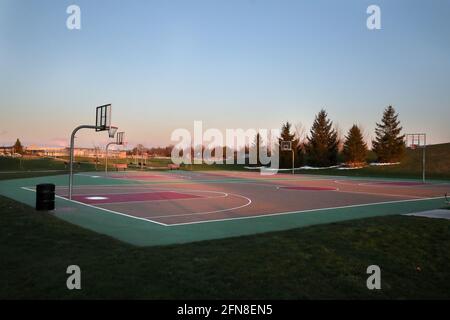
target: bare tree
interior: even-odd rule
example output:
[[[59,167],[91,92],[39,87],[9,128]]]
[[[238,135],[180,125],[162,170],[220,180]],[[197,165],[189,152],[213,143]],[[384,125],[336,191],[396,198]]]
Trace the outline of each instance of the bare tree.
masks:
[[[338,122],[335,122],[334,125],[334,130],[336,131],[337,135],[338,146],[338,150],[341,151],[343,150],[343,146],[345,138],[343,131]]]
[[[297,122],[294,126],[295,133],[297,137],[299,140],[299,144],[302,145],[305,143],[306,139],[306,129],[304,125],[300,122]]]

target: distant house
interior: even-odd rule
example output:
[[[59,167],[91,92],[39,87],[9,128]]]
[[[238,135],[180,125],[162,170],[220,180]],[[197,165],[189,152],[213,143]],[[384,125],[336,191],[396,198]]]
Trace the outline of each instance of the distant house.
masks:
[[[15,149],[14,146],[1,146],[0,149],[0,155],[13,155],[15,153]]]
[[[74,156],[77,157],[99,158],[104,158],[105,156],[105,150],[103,149],[89,148],[75,148],[74,151]],[[108,150],[108,153],[109,157],[121,158],[122,159],[126,158],[126,151],[114,150]],[[69,154],[69,148],[67,148],[67,154]]]

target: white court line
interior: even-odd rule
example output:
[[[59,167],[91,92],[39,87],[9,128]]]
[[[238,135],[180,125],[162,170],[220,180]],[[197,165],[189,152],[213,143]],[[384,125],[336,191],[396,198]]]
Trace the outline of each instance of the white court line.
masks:
[[[339,188],[331,187],[329,188],[334,188],[332,190],[320,189],[322,187],[308,186],[292,186],[286,185],[288,186],[281,185],[279,186],[277,186],[277,190],[284,189],[287,191],[296,191],[315,192],[335,192],[339,191]],[[317,189],[296,189],[297,187],[300,188],[319,188]],[[327,188],[329,187],[323,187],[323,188]]]
[[[395,187],[400,188],[398,187],[409,188],[415,188],[434,187],[438,187],[444,185],[449,185],[450,183],[445,182],[435,183],[432,182],[423,184],[401,185],[395,185],[395,183],[402,183],[404,182],[409,183],[407,182],[417,183],[414,181],[395,181],[379,180],[369,181],[361,179],[359,180],[352,180],[355,181],[365,181],[367,182],[351,183],[347,183],[347,181],[353,181],[351,180],[334,180],[333,182],[337,184],[347,185],[352,186],[384,187]]]
[[[249,206],[252,202],[251,199],[241,195],[231,194],[228,195],[244,198],[248,201],[247,203],[243,205],[230,208],[212,211],[201,212],[197,212],[185,214],[167,215],[160,216],[156,216],[148,217],[153,219],[160,218],[164,218],[179,217],[183,216],[202,215],[209,214],[235,210]]]
[[[353,205],[323,208],[294,211],[285,212],[271,213],[259,215],[249,216],[243,217],[227,218],[210,220],[191,222],[172,224],[167,224],[168,227],[178,226],[182,225],[199,224],[214,222],[228,221],[237,220],[249,219],[260,218],[275,216],[286,215],[291,214],[304,213],[317,211],[321,211],[337,209],[341,209],[359,207],[369,206],[376,205],[389,204],[407,202],[412,202],[430,200],[443,199],[446,197],[433,197],[431,198],[426,198],[405,200],[401,200],[381,202],[370,203]]]
[[[93,175],[87,174],[77,173],[73,175],[81,176],[85,176],[93,178],[105,177],[101,175]]]
[[[404,195],[398,194],[380,193],[372,192],[354,191],[349,191],[341,190],[338,192],[343,193],[355,193],[360,194],[377,195],[382,196],[399,197],[403,197],[417,199],[427,199],[425,198],[420,196]]]
[[[400,194],[384,193],[371,192],[359,191],[348,191],[342,190],[339,192],[348,193],[355,193],[362,194],[377,195],[384,196],[399,197],[403,197],[419,199],[425,198],[420,196],[404,195]],[[361,186],[361,184],[350,184],[338,182],[340,181],[338,180],[333,181],[338,184],[353,186]]]
[[[381,187],[382,188],[416,188],[422,186],[424,185],[420,183],[416,185],[416,182],[411,182],[414,183],[409,185],[407,184],[402,185],[402,183],[410,183],[407,181],[377,181],[375,182],[368,182],[360,183],[357,185],[362,186],[377,187],[377,188]]]
[[[337,184],[345,185],[356,186],[360,184],[358,183],[347,183],[347,181],[353,181],[351,180],[334,180],[333,182]],[[352,180],[356,182],[359,180]]]
[[[56,198],[63,199],[63,200],[75,203],[92,208],[119,215],[127,217],[134,219],[145,221],[152,223],[153,223],[164,226],[168,226],[169,225],[163,223],[144,218],[142,218],[135,216],[130,215],[115,211],[95,206],[73,200],[70,200],[61,196],[55,195]],[[35,190],[27,188],[28,187],[22,187],[20,188],[28,191],[35,192],[37,192]]]
[[[419,185],[416,187],[430,187],[439,186],[437,187],[441,186],[446,185],[450,186],[450,182],[446,182],[434,183],[430,182],[432,183],[425,182],[427,183],[423,185]]]

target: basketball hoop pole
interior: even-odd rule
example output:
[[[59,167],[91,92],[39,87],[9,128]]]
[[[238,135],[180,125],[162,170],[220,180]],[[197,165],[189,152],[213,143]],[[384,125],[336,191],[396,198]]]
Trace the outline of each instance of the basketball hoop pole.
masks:
[[[295,161],[294,150],[292,147],[292,142],[290,141],[281,141],[281,151],[291,151],[292,155],[292,174],[295,174]]]
[[[106,145],[105,160],[105,175],[107,174],[108,170],[108,149],[110,145],[122,145],[116,142],[111,142]]]
[[[74,129],[71,135],[70,147],[70,151],[69,176],[69,200],[73,199],[72,198],[73,180],[73,170],[74,152],[75,134],[81,129],[98,129],[98,127],[94,125],[80,125]]]
[[[107,174],[108,170],[108,149],[110,145],[116,144],[116,142],[111,142],[106,145],[105,156],[105,175]]]
[[[426,151],[426,134],[423,135],[424,139],[424,143],[422,155],[423,156],[422,163],[423,168],[422,177],[423,183],[425,183],[425,163],[426,159],[425,155]]]
[[[124,132],[118,132],[116,136],[117,140],[115,142],[111,142],[106,145],[105,160],[105,176],[107,175],[108,165],[108,149],[110,145],[122,145],[124,144],[123,140]],[[116,129],[117,131],[117,127],[115,127]]]
[[[292,172],[293,176],[295,174],[294,167],[295,169],[294,160],[294,151],[295,150],[291,149],[292,153]]]
[[[405,135],[406,142],[407,146],[411,137],[411,142],[410,147],[416,149],[416,147],[422,148],[422,182],[425,183],[426,179],[426,133],[411,133]],[[415,143],[417,138],[417,144]],[[421,143],[422,140],[422,145]]]

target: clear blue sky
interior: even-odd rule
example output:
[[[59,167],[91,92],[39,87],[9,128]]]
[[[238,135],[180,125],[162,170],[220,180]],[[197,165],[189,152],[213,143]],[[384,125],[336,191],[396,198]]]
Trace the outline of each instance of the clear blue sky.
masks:
[[[450,141],[450,1],[439,0],[425,1],[406,0],[386,1],[345,0],[340,1],[210,0],[113,1],[91,0],[0,0],[0,145],[12,143],[19,136],[26,144],[65,145],[73,126],[92,123],[96,104],[112,103],[114,108],[113,122],[126,131],[130,144],[142,143],[148,146],[169,144],[171,131],[179,127],[191,129],[194,120],[203,120],[205,127],[224,128],[279,128],[282,122],[302,123],[308,131],[316,113],[323,107],[344,132],[354,123],[361,124],[370,139],[385,106],[392,104],[400,114],[406,132],[425,131],[434,143]],[[66,28],[66,7],[75,3],[81,7],[82,30],[72,32]],[[382,15],[382,30],[371,31],[366,28],[366,7],[371,4],[380,5]],[[106,135],[85,132],[79,135],[79,145],[89,146],[106,143]]]

